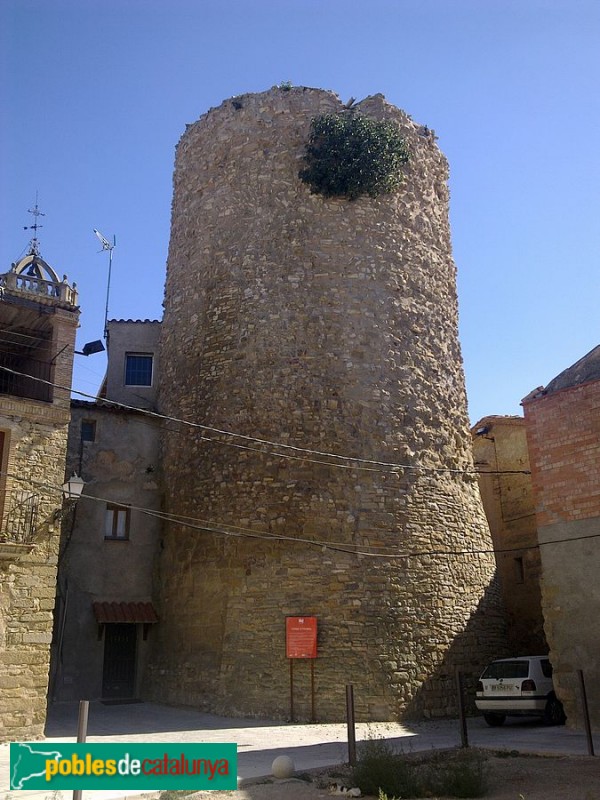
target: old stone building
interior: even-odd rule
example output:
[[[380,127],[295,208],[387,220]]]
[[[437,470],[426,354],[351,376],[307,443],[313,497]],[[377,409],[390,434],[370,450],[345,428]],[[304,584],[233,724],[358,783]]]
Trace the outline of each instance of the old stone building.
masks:
[[[63,490],[69,409],[69,389],[71,381],[75,335],[79,314],[76,291],[41,258],[36,238],[27,255],[0,278],[0,628],[0,741],[42,736],[45,718],[60,522],[63,511]]]
[[[402,714],[444,715],[454,710],[456,666],[476,675],[488,659],[504,652],[504,622],[497,585],[489,535],[474,475],[457,325],[457,300],[448,221],[447,164],[431,132],[377,95],[348,108],[330,91],[288,87],[230,99],[188,127],[177,149],[161,355],[160,411],[174,419],[163,432],[166,510],[170,516],[160,557],[160,624],[148,685],[155,699],[234,713],[287,716],[290,709],[290,666],[286,658],[285,617],[310,615],[318,618],[318,656],[314,665],[316,717],[337,720],[344,714],[344,684],[354,683],[359,719],[386,719]],[[395,123],[410,151],[402,186],[391,194],[353,200],[312,194],[299,177],[312,120],[322,114],[355,114]],[[295,711],[299,718],[311,715],[310,664],[295,663]]]
[[[541,561],[538,543],[534,501],[524,418],[516,416],[493,416],[485,416],[472,427],[474,458],[482,500],[492,536],[501,588],[508,619],[508,643],[512,654],[547,654],[548,648],[544,632],[541,602]]]
[[[107,325],[107,373],[97,402],[72,401],[67,466],[85,480],[85,492],[64,528],[59,561],[59,576],[50,699],[54,700],[130,699],[141,696],[145,667],[157,617],[153,602],[153,570],[159,542],[161,497],[158,420],[132,408],[156,410],[159,321],[110,320]]]
[[[531,392],[523,401],[534,492],[538,535],[543,573],[542,590],[542,606],[557,692],[564,705],[569,724],[581,727],[582,717],[577,671],[582,670],[586,680],[588,698],[593,724],[600,728],[600,689],[597,678],[600,665],[600,512],[600,345],[547,384]]]

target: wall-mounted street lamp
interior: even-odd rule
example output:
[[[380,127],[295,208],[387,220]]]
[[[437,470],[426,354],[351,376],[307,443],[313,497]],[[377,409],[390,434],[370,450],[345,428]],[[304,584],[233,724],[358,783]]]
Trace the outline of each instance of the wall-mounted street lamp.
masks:
[[[84,345],[82,351],[73,351],[77,354],[87,356],[106,350],[101,340],[94,340],[96,341],[89,342]]]
[[[55,512],[54,521],[64,526],[66,519],[71,517],[71,521],[70,530],[67,536],[63,549],[59,553],[58,560],[58,564],[60,564],[65,555],[73,535],[77,502],[80,498],[85,484],[82,478],[75,473],[62,485],[63,498],[63,507]]]
[[[62,487],[63,495],[64,500],[70,500],[77,501],[81,496],[85,484],[82,478],[75,473],[74,473]]]

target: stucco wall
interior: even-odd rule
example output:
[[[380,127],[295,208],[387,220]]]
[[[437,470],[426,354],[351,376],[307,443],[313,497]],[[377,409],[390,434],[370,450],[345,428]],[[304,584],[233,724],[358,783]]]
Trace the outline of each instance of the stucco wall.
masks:
[[[77,471],[85,481],[84,496],[78,503],[75,516],[63,527],[59,579],[59,601],[57,605],[57,627],[62,633],[56,636],[53,658],[52,700],[99,699],[102,695],[104,637],[95,619],[92,606],[93,602],[150,602],[153,597],[153,572],[161,524],[159,519],[143,512],[161,510],[160,468],[157,428],[154,421],[143,415],[76,401],[73,405],[69,433],[68,468]],[[105,516],[107,502],[131,506],[129,539],[123,541],[105,539]],[[135,695],[141,694],[146,662],[153,634],[145,641],[138,625]],[[81,442],[81,422],[95,422],[95,441]]]
[[[159,341],[161,322],[153,320],[136,321],[128,320],[111,320],[107,323],[108,337],[108,354],[105,396],[114,402],[127,404],[134,407],[155,409],[158,384],[158,377],[160,373],[159,354]],[[127,354],[136,354],[151,355],[153,359],[153,369],[152,384],[148,386],[125,386],[125,366]]]

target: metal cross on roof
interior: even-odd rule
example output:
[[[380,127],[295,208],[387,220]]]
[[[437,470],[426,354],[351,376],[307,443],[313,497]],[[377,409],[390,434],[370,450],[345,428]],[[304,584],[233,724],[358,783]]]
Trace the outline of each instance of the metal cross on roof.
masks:
[[[44,227],[38,223],[38,217],[46,215],[38,209],[38,194],[36,191],[36,200],[34,208],[28,210],[28,213],[32,214],[34,218],[34,224],[30,226],[24,226],[24,230],[33,230],[34,234],[30,244],[30,255],[40,255],[39,244],[37,237],[38,228]]]

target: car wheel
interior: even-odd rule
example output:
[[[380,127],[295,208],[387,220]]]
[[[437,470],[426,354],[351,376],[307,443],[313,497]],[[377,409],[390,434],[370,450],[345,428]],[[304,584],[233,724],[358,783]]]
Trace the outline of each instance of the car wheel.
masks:
[[[566,716],[562,704],[554,694],[548,698],[543,715],[543,722],[547,725],[563,725],[566,720]]]
[[[505,714],[495,713],[483,713],[484,719],[488,725],[494,727],[501,726],[505,722],[506,716]]]

